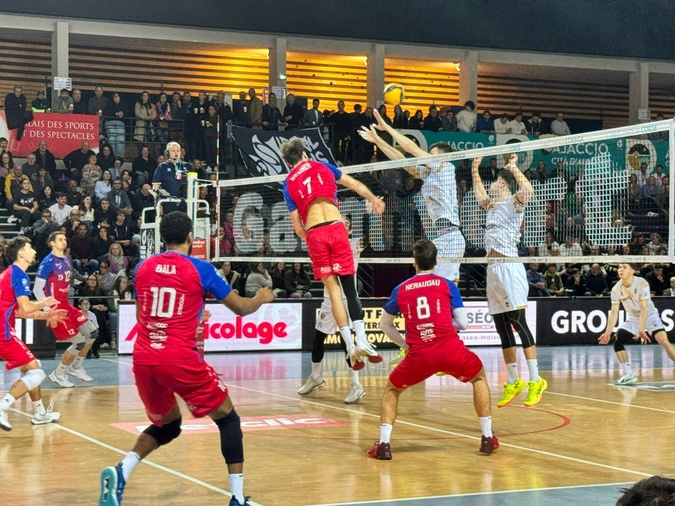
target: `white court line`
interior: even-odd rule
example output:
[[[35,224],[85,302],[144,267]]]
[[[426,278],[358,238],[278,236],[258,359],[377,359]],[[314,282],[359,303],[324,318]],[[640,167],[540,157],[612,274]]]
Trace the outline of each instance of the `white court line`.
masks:
[[[220,488],[198,479],[188,475],[146,459],[142,459],[140,464],[145,464],[193,483],[220,494],[231,498],[232,494],[228,491]],[[97,439],[69,428],[58,423],[50,424],[62,430],[87,441],[125,456],[128,452],[112,446]],[[34,415],[14,408],[10,408],[11,411],[25,416],[30,418]],[[249,499],[250,506],[263,506],[259,504]]]
[[[675,411],[661,408],[656,408],[621,402],[612,401],[590,397],[581,396],[569,394],[561,393],[551,392],[547,390],[547,395],[555,395],[565,397],[573,398],[601,403],[634,408],[671,414],[675,414]],[[647,390],[639,390],[645,392],[650,392]]]
[[[638,471],[617,467],[564,455],[507,443],[503,443],[500,439],[500,447],[505,447],[570,461],[611,470],[624,472],[634,474],[645,477],[650,477],[654,473],[645,473]],[[270,396],[302,402],[340,411],[348,412],[379,419],[379,414],[366,413],[352,409],[335,406],[279,394],[272,393],[235,385],[228,385],[228,388],[233,387]],[[447,430],[406,421],[397,418],[396,423],[414,427],[420,429],[479,441],[480,437],[460,433]]]
[[[416,501],[424,501],[436,499],[443,499],[491,495],[500,495],[514,493],[523,493],[544,491],[563,490],[599,487],[609,487],[628,486],[633,484],[633,482],[626,482],[624,483],[596,484],[573,486],[547,487],[531,489],[524,489],[500,491],[446,495],[426,496],[410,498],[402,498],[355,502],[347,503],[343,502],[339,503],[324,503],[306,506],[336,506],[349,505],[372,504],[377,504],[393,502]]]

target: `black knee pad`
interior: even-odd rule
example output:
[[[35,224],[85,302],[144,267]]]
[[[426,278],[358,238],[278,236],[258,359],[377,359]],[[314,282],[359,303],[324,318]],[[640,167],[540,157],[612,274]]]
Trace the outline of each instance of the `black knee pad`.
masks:
[[[316,330],[312,348],[312,363],[319,363],[323,360],[324,354],[324,342],[327,336],[323,331]]]
[[[243,444],[243,434],[241,428],[239,416],[234,409],[229,414],[219,419],[214,421],[218,427],[220,432],[221,446],[221,452],[227,464],[244,463]]]
[[[146,434],[150,436],[157,441],[158,445],[161,446],[166,445],[179,436],[181,432],[182,417],[179,418],[167,424],[165,424],[161,427],[152,424],[143,431]]]
[[[86,343],[84,342],[80,342],[75,345],[77,351],[80,351],[84,349]]]
[[[616,333],[616,337],[614,343],[614,348],[615,352],[624,351],[625,349],[624,343],[629,343],[634,341],[634,335],[630,332],[624,329],[619,329]]]
[[[520,309],[515,311],[511,311],[505,314],[507,318],[507,324],[513,325],[513,326],[520,336],[523,348],[528,348],[535,345],[534,339],[526,319],[525,309]]]

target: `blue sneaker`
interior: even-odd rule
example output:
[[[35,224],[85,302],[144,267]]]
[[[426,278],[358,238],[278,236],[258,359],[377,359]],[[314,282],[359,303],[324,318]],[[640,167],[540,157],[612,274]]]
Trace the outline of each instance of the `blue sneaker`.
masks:
[[[245,498],[245,502],[243,504],[239,503],[237,499],[233,496],[231,499],[230,503],[229,501],[229,506],[250,506],[249,502],[248,501],[250,498],[250,496],[246,496]]]
[[[106,467],[101,474],[101,490],[99,502],[99,506],[120,506],[122,501],[122,497],[126,483],[123,476],[121,464],[114,466]]]

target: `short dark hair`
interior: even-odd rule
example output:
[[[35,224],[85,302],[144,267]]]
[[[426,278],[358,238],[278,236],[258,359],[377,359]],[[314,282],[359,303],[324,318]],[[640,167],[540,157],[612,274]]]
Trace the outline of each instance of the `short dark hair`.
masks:
[[[53,232],[48,236],[47,243],[48,245],[55,241],[56,237],[60,235],[65,235],[62,231],[58,230]]]
[[[31,240],[24,236],[18,236],[6,242],[4,253],[5,251],[5,258],[7,265],[11,265],[16,261],[18,256],[18,252],[27,244],[31,244]]]
[[[304,145],[302,139],[296,136],[294,136],[282,144],[279,149],[282,157],[288,164],[294,166],[300,162],[305,151]]]
[[[192,221],[186,213],[179,211],[173,211],[164,216],[160,223],[160,236],[162,240],[167,246],[172,245],[180,245],[186,243],[189,235],[193,229]]]
[[[437,262],[437,249],[433,242],[425,239],[421,239],[416,241],[413,247],[413,253],[416,264],[420,270],[429,270],[433,269]]]
[[[498,178],[502,178],[510,190],[511,194],[515,194],[518,190],[518,184],[514,175],[510,171],[506,170],[501,170],[498,174]]]
[[[633,506],[662,505],[675,504],[675,480],[656,475],[639,481],[629,488],[620,489],[623,494],[617,501],[616,506]]]
[[[449,153],[453,152],[452,148],[449,143],[445,142],[436,142],[430,146],[429,151],[435,149],[441,153]]]

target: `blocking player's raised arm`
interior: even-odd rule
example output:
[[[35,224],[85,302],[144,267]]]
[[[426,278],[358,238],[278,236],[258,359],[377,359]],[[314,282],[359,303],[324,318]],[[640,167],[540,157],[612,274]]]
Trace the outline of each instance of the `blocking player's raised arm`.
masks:
[[[485,189],[484,185],[480,176],[479,169],[482,158],[483,157],[479,157],[472,160],[472,180],[475,197],[477,201],[480,206],[486,209],[488,208],[490,203],[490,199]]]
[[[375,144],[388,158],[393,160],[398,159],[404,159],[405,155],[381,138],[372,124],[369,128],[364,126],[359,132],[359,135],[365,140]],[[419,170],[416,166],[403,167],[413,178],[421,178]]]
[[[373,110],[373,115],[377,121],[376,128],[383,131],[387,131],[391,135],[393,140],[403,148],[407,152],[416,157],[420,157],[429,156],[429,153],[423,150],[411,139],[402,134],[384,121],[377,110]]]
[[[519,205],[523,207],[527,206],[533,195],[533,188],[530,182],[519,169],[517,165],[518,160],[517,155],[513,154],[510,158],[508,163],[505,167],[505,169],[510,171],[513,175],[518,185],[519,189],[515,196],[515,200]]]

